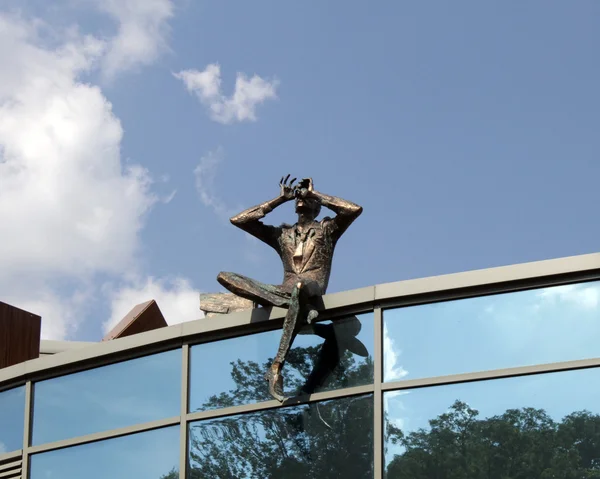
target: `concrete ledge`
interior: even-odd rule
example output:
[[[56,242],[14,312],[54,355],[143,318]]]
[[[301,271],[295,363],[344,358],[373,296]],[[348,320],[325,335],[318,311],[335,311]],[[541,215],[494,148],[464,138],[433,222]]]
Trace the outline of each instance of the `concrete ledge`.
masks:
[[[68,341],[42,340],[40,346],[40,354],[51,355],[56,354],[74,349],[79,349],[88,347],[97,343],[92,342]]]
[[[373,303],[375,300],[376,287],[372,286],[371,287],[367,287],[335,293],[327,295],[323,298],[326,310],[336,309],[351,306],[356,306],[362,304]]]
[[[585,255],[499,267],[411,280],[389,283],[375,286],[375,300],[380,301],[409,296],[483,286],[494,284],[515,282],[569,274],[573,274],[596,270],[600,272],[600,253]]]

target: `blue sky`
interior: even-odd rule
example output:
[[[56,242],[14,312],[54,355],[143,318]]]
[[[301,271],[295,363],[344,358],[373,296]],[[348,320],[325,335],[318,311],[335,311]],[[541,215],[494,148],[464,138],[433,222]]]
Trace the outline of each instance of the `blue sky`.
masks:
[[[0,82],[0,222],[5,242],[1,300],[43,315],[44,337],[95,340],[137,303],[154,297],[170,323],[199,317],[197,291],[220,291],[215,279],[220,270],[236,271],[273,284],[282,278],[278,259],[269,248],[250,240],[226,221],[229,214],[276,196],[281,175],[313,176],[316,189],[360,203],[365,211],[338,245],[329,292],[385,282],[598,251],[599,159],[600,64],[597,59],[599,3],[594,1],[459,2],[311,2],[302,6],[270,1],[232,3],[178,0],[53,2],[8,0],[0,8]],[[291,204],[272,214],[274,223],[294,220]],[[188,70],[203,80],[190,92],[181,73]]]

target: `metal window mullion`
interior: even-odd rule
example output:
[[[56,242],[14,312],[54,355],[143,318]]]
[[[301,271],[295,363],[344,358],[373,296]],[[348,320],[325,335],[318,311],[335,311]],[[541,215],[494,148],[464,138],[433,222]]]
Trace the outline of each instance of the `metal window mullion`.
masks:
[[[25,385],[25,407],[23,431],[24,431],[23,438],[22,470],[21,474],[23,479],[29,479],[29,449],[31,441],[30,439],[31,435],[33,412],[33,388],[32,381],[28,380]]]
[[[29,446],[29,453],[33,454],[85,444],[102,441],[106,439],[110,439],[127,436],[134,434],[163,428],[180,424],[180,416],[173,417],[135,425],[90,434],[33,446]]]
[[[181,399],[180,422],[180,445],[179,468],[179,479],[186,479],[188,446],[187,429],[187,418],[189,399],[189,361],[190,349],[188,344],[184,344],[182,348],[182,363],[181,386]]]
[[[228,407],[219,409],[212,409],[198,412],[188,413],[187,418],[188,423],[201,420],[212,419],[248,413],[298,406],[329,400],[369,394],[373,394],[373,387],[370,383],[369,385],[359,386],[316,393],[309,396],[303,396],[286,400],[284,403],[274,400]]]
[[[383,325],[382,310],[380,306],[376,305],[374,309],[374,388],[373,392],[374,410],[373,439],[374,437],[374,479],[383,479],[383,470],[384,466],[383,461],[383,403],[382,392],[383,370]]]
[[[600,358],[588,359],[539,364],[534,365],[465,373],[442,376],[427,377],[409,380],[401,380],[382,384],[383,391],[411,389],[481,381],[497,379],[503,379],[543,374],[562,372],[594,368],[600,367]]]

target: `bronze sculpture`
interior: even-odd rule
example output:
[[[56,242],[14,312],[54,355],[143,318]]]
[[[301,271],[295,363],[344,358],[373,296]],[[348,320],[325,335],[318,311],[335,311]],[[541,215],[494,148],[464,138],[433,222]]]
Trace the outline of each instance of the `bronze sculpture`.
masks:
[[[303,179],[294,187],[295,178],[288,183],[289,175],[280,180],[280,193],[278,197],[246,210],[231,218],[231,223],[266,243],[277,251],[283,263],[284,276],[282,285],[268,285],[235,273],[221,272],[217,279],[221,285],[236,295],[263,306],[274,306],[287,308],[280,345],[272,365],[264,376],[269,383],[269,393],[280,402],[284,401],[282,368],[293,341],[304,323],[310,324],[318,317],[317,304],[327,289],[335,246],[338,240],[350,225],[362,212],[362,207],[351,202],[315,191],[311,178]],[[284,224],[277,227],[263,224],[260,220],[277,207],[295,199],[295,209],[299,220],[293,225]],[[334,218],[325,217],[320,221],[316,221],[322,205],[337,213]]]

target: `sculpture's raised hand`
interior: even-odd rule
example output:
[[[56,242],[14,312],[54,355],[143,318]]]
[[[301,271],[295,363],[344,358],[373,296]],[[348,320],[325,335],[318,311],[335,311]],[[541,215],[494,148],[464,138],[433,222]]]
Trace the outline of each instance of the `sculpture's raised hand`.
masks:
[[[292,185],[296,180],[296,178],[292,179],[288,185],[288,180],[290,176],[289,173],[286,177],[282,177],[280,181],[280,196],[287,201],[293,199],[295,195],[295,190],[297,188]]]
[[[303,198],[311,197],[314,191],[314,187],[313,183],[312,178],[305,178],[298,183],[296,187],[296,196]]]

